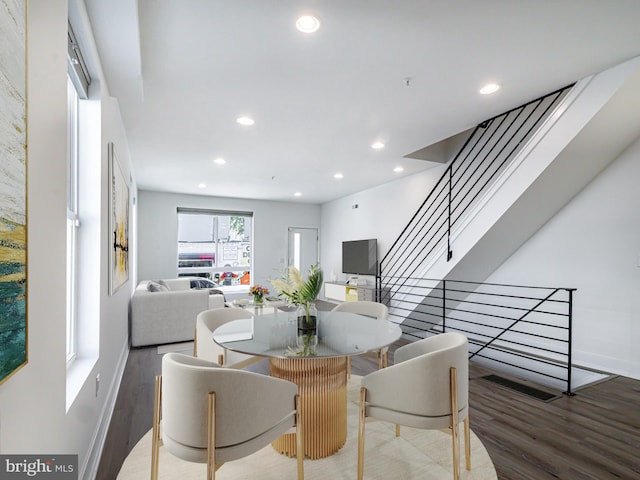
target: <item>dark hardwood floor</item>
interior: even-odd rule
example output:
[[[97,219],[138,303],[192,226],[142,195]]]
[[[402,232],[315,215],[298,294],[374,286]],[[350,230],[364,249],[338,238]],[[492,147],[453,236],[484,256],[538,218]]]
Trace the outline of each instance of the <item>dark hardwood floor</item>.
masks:
[[[486,380],[482,377],[495,372],[471,363],[470,368],[470,416],[471,428],[482,441],[494,464],[500,480],[535,480],[556,479],[577,480],[640,479],[640,381],[622,377],[615,377],[579,390],[574,398],[560,395],[555,400],[544,402]],[[153,401],[154,377],[161,371],[161,357],[155,347],[131,349],[96,478],[100,480],[115,479],[124,460],[139,439],[151,428]],[[377,368],[374,360],[354,356],[352,367],[353,374],[365,375]],[[252,366],[253,371],[267,372],[269,364],[265,361]],[[390,362],[394,359],[392,346]]]

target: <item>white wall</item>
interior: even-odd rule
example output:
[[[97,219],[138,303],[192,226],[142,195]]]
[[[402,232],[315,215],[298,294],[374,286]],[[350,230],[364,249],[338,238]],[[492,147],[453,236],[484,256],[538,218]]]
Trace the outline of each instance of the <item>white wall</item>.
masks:
[[[100,116],[102,126],[97,155],[102,188],[100,194],[101,211],[86,221],[97,224],[97,231],[104,233],[99,237],[101,254],[94,279],[97,283],[99,341],[95,363],[72,405],[66,410],[66,394],[67,375],[65,354],[66,198],[67,120],[67,0],[29,0],[28,5],[28,296],[28,364],[0,386],[0,453],[39,454],[66,453],[79,455],[80,477],[92,478],[101,442],[127,350],[127,314],[131,281],[112,297],[108,296],[107,143],[113,141],[120,145],[121,162],[125,171],[129,171],[128,150],[117,105],[112,99],[103,99]],[[96,397],[95,376],[99,373],[101,377],[101,389]]]
[[[56,70],[66,72],[66,0],[56,0],[49,2],[30,2],[28,10],[28,120],[28,282],[27,286],[28,344],[28,364],[0,387],[0,452],[5,453],[50,452],[69,452],[69,445],[63,441],[59,444],[59,432],[64,431],[66,425],[65,410],[65,234],[66,202],[65,198],[66,132],[66,76],[62,74],[55,75]]]
[[[574,302],[574,359],[576,363],[640,379],[640,350],[637,345],[640,334],[640,222],[640,192],[637,183],[640,178],[640,140],[637,140],[620,156],[488,278],[486,282],[519,284],[526,283],[548,286],[575,287]]]
[[[268,278],[277,277],[286,264],[288,231],[288,227],[320,227],[320,206],[309,204],[239,199],[166,193],[140,190],[138,200],[138,233],[139,237],[138,270],[140,280],[177,277],[177,208],[191,208],[253,212],[254,258],[252,283],[268,284]]]
[[[321,257],[326,280],[344,281],[347,277],[341,273],[342,241],[378,238],[378,259],[383,257],[446,169],[446,165],[442,165],[411,176],[405,177],[322,205],[321,244]]]

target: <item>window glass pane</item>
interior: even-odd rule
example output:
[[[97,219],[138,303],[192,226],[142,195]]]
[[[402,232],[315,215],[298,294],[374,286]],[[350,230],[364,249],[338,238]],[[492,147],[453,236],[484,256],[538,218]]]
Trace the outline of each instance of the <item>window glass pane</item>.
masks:
[[[68,95],[68,155],[67,164],[68,170],[67,174],[68,178],[67,187],[67,206],[68,210],[77,213],[78,209],[77,205],[78,201],[77,187],[78,155],[78,105],[79,99],[74,86],[68,77],[68,87],[67,91]]]
[[[294,233],[293,240],[293,264],[296,269],[300,270],[300,262],[301,244],[300,246],[301,238],[301,233]]]
[[[178,276],[197,276],[209,279],[221,286],[242,285],[251,285],[251,246],[252,216],[248,214],[242,214],[234,212],[186,212],[178,212]]]
[[[76,336],[75,321],[77,309],[75,286],[75,280],[77,272],[74,253],[76,250],[76,232],[75,221],[71,218],[67,218],[67,288],[66,309],[67,313],[66,344],[66,358],[68,363],[75,358],[76,346]]]

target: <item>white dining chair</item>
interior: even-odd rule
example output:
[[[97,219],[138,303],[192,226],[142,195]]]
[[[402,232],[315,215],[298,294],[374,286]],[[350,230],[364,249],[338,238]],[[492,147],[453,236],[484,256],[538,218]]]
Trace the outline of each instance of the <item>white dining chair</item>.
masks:
[[[213,339],[213,332],[220,326],[230,321],[242,319],[249,319],[253,317],[252,313],[242,308],[234,308],[227,307],[205,310],[197,315],[194,339],[194,356],[217,364],[224,367],[240,369],[261,360],[261,358],[236,352],[231,352],[217,344]]]
[[[468,389],[468,342],[466,337],[458,333],[450,332],[420,340],[397,349],[394,354],[394,365],[374,372],[362,378],[360,400],[358,442],[358,480],[362,480],[364,467],[365,422],[370,417],[396,424],[396,435],[400,435],[400,425],[421,429],[450,429],[452,437],[453,475],[454,480],[460,479],[459,422],[464,423],[466,469],[471,470]]]
[[[388,307],[381,303],[370,301],[349,301],[338,304],[332,311],[353,313],[371,317],[382,320],[388,320]],[[384,347],[374,352],[368,352],[362,355],[365,356],[370,356],[375,355],[378,361],[379,369],[388,366],[388,347]],[[348,357],[347,372],[349,379],[351,376],[351,357]]]
[[[152,441],[151,480],[157,480],[158,476],[160,448],[162,444],[167,452],[183,460],[207,464],[207,480],[215,480],[215,472],[225,463],[253,454],[291,430],[295,429],[297,450],[297,480],[304,480],[302,432],[300,418],[300,404],[297,385],[288,381],[247,371],[224,368],[212,363],[190,356],[177,353],[164,354],[162,362],[162,374],[156,377]]]

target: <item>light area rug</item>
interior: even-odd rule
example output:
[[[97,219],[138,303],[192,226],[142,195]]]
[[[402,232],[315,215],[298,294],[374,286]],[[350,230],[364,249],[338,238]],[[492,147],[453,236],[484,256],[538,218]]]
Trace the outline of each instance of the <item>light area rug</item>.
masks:
[[[368,480],[410,479],[433,480],[449,480],[453,478],[452,468],[451,435],[444,431],[418,430],[402,426],[401,437],[395,437],[395,426],[384,422],[373,421],[366,424],[364,478]],[[305,480],[352,479],[357,478],[357,455],[358,403],[360,378],[354,374],[348,384],[348,434],[345,446],[337,453],[327,458],[316,460],[304,459]],[[278,453],[269,445],[252,455],[223,465],[216,473],[216,480],[284,480],[297,478],[297,466],[295,458],[290,458]],[[464,444],[461,430],[461,480],[496,480],[497,476],[493,465],[484,447],[475,434],[471,433],[471,456],[472,468],[469,472],[464,469]],[[134,480],[150,478],[151,430],[136,445],[124,462],[117,480]],[[173,456],[161,448],[159,475],[160,479],[198,480],[206,478],[206,465],[187,462]]]

